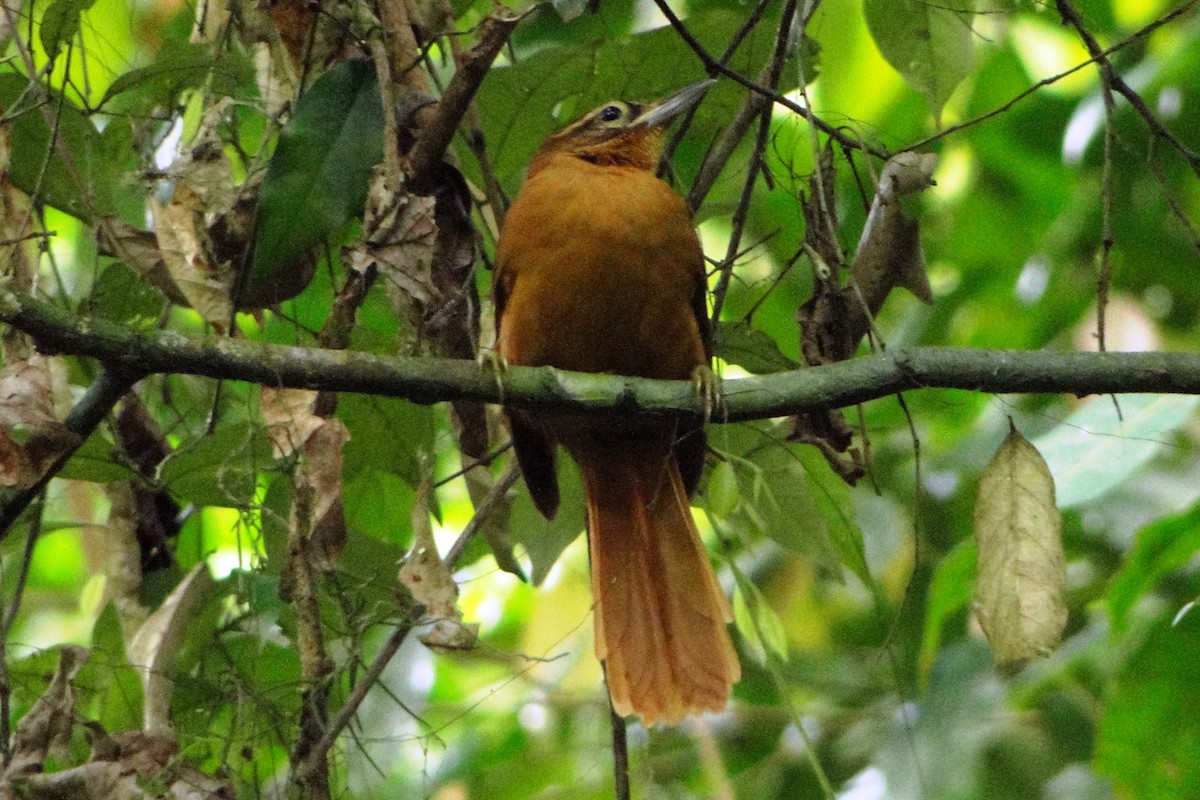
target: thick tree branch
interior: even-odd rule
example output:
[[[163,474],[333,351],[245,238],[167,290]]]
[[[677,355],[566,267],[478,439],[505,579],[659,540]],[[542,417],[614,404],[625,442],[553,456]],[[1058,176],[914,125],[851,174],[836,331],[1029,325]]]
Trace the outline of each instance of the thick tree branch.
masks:
[[[0,286],[0,320],[30,334],[44,350],[96,358],[118,374],[184,373],[286,387],[335,390],[399,397],[425,403],[458,399],[581,412],[599,412],[613,408],[645,412],[701,411],[692,383],[566,372],[550,368],[512,367],[497,375],[468,360],[378,356],[364,353],[292,347],[216,337],[193,338],[174,332],[142,333],[112,322],[80,319],[59,308]],[[953,388],[994,393],[1159,393],[1200,394],[1200,353],[1154,353],[1013,351],[941,348],[891,349],[882,354],[776,374],[723,381],[723,404],[713,421],[728,422],[783,416],[805,409],[843,407],[917,388]]]

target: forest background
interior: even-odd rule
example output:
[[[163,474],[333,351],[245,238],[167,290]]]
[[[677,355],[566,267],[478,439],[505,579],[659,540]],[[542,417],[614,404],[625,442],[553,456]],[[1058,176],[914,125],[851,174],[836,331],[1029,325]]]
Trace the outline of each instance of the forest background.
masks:
[[[478,0],[266,4],[48,0],[3,6],[0,87],[2,398],[0,746],[5,755],[0,794],[28,797],[611,797],[615,789],[609,713],[593,648],[578,479],[564,466],[564,510],[552,524],[539,519],[513,469],[493,400],[559,407],[696,408],[688,387],[479,369],[472,361],[491,339],[490,263],[500,216],[542,138],[607,99],[652,100],[707,76],[718,81],[672,142],[668,179],[690,200],[711,266],[718,374],[727,380],[695,513],[731,598],[744,675],[727,712],[652,731],[630,725],[628,780],[640,798],[1200,798],[1200,575],[1200,362],[1195,355],[1200,313],[1200,16],[1195,3],[1164,0],[671,0],[570,0],[505,7]],[[1060,589],[1011,575],[1002,597],[1048,594],[1065,623],[1061,645],[1001,666],[976,614],[978,484],[1012,425],[1037,446],[1053,477],[1062,529],[1037,546],[1064,549]],[[909,166],[885,204],[898,229],[860,240],[886,159],[905,150],[938,156]],[[862,316],[846,277],[871,244],[889,254],[874,268],[879,313],[847,332],[830,306]]]

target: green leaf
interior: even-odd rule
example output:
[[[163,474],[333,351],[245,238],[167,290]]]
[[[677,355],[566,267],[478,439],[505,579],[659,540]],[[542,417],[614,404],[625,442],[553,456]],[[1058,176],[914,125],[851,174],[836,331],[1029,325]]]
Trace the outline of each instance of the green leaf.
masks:
[[[432,408],[397,399],[346,394],[339,398],[337,416],[350,430],[350,439],[344,447],[344,479],[349,480],[367,467],[398,475],[412,487],[416,487],[425,475],[425,466],[433,450],[435,429],[435,413]],[[407,527],[408,519],[399,523]]]
[[[708,509],[719,518],[723,518],[733,513],[740,502],[740,492],[738,486],[736,473],[731,463],[727,461],[721,461],[711,470],[706,484],[705,493]]]
[[[87,314],[138,327],[147,327],[156,323],[166,304],[166,297],[144,281],[124,263],[113,263],[104,269],[94,284],[87,302]]]
[[[288,285],[288,272],[297,269],[294,262],[322,243],[338,240],[348,223],[363,212],[372,168],[382,160],[383,119],[375,71],[368,60],[347,60],[322,75],[301,98],[292,117],[281,133],[261,189],[255,251],[242,296],[279,302],[297,294],[304,286],[290,286],[275,293],[272,289]]]
[[[769,537],[785,548],[813,559],[837,575],[846,567],[870,586],[861,530],[858,525],[848,486],[830,471],[828,465],[814,448],[787,444],[778,440],[782,435],[777,426],[759,423],[722,426],[712,437],[712,445],[717,448],[736,474],[741,501],[734,512],[722,519],[726,526],[747,538]]]
[[[1106,597],[1114,629],[1120,631],[1126,628],[1130,611],[1136,602],[1168,574],[1188,565],[1200,549],[1200,504],[1185,513],[1164,518],[1154,522],[1139,531],[1128,554],[1106,593]]]
[[[100,109],[119,96],[136,93],[148,95],[139,107],[151,107],[156,104],[174,102],[183,89],[198,87],[207,81],[212,92],[217,95],[234,96],[253,84],[253,66],[246,57],[235,50],[225,49],[216,57],[205,47],[188,43],[164,47],[155,62],[147,66],[130,70],[122,74],[110,85],[97,105]]]
[[[97,215],[114,214],[113,193],[119,185],[120,163],[103,157],[99,131],[79,109],[50,88],[35,84],[28,94],[29,82],[17,74],[3,73],[0,77],[0,106],[9,120],[12,145],[10,176],[12,184],[34,198],[85,221],[90,221]],[[50,110],[56,119],[54,140],[43,105]],[[69,167],[60,148],[65,150],[73,166]],[[84,185],[77,184],[76,174]]]
[[[1093,396],[1055,428],[1033,442],[1050,467],[1055,480],[1057,502],[1060,508],[1078,507],[1098,498],[1125,481],[1144,466],[1167,445],[1167,436],[1185,423],[1200,405],[1200,397],[1179,395],[1122,395],[1119,399],[1121,418],[1110,396]]]
[[[974,539],[964,539],[943,556],[935,568],[929,587],[921,649],[920,662],[923,674],[928,675],[933,668],[941,643],[944,626],[951,617],[969,607],[974,588],[977,557],[977,548]]]
[[[748,580],[742,580],[737,583],[733,599],[734,622],[747,644],[759,660],[766,663],[771,656],[786,660],[788,651],[786,633],[781,619],[755,584]]]
[[[511,509],[510,528],[517,542],[523,546],[531,563],[531,580],[534,585],[542,583],[561,554],[584,531],[585,501],[580,473],[571,460],[560,455],[558,466],[558,479],[560,494],[560,507],[554,519],[548,521],[537,511],[523,483]]]
[[[108,731],[140,730],[142,722],[142,688],[140,674],[129,664],[119,617],[113,605],[109,602],[100,614],[92,630],[91,653],[75,682],[78,687],[86,687],[86,701],[79,709],[83,717],[97,721]]]
[[[82,12],[92,7],[96,0],[55,0],[46,9],[42,16],[39,38],[49,60],[53,60],[64,43],[71,40],[78,31]]]
[[[117,459],[115,445],[97,430],[79,447],[58,475],[62,478],[103,483],[130,479],[133,473],[123,462]]]
[[[249,505],[254,495],[256,486],[256,471],[270,463],[270,451],[262,432],[246,423],[225,427],[189,446],[176,451],[163,463],[160,474],[163,481],[181,503],[191,502],[201,506],[211,506],[243,508]]]
[[[768,374],[796,369],[799,365],[781,352],[778,345],[773,338],[745,321],[729,322],[722,321],[717,324],[715,331],[715,355],[730,363],[739,365],[753,374]]]
[[[1164,619],[1139,651],[1125,665],[1111,687],[1098,733],[1094,767],[1114,781],[1118,796],[1150,800],[1173,800],[1200,796],[1200,716],[1194,712],[1200,705],[1200,615],[1192,614],[1172,626]]]
[[[971,28],[974,12],[974,0],[949,0],[939,3],[932,3],[925,0],[864,0],[864,10],[869,31],[883,56],[904,78],[916,90],[924,96],[935,119],[939,121],[942,109],[956,87],[972,71],[974,64],[974,35]]]

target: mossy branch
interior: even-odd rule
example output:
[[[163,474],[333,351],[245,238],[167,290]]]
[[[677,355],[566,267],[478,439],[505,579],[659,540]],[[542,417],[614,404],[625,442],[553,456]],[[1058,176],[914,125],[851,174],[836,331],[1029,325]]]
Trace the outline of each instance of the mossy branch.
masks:
[[[126,376],[165,373],[191,374],[267,385],[383,395],[427,403],[464,399],[559,411],[596,412],[617,408],[627,412],[699,411],[701,406],[691,383],[565,372],[551,368],[510,367],[500,374],[465,360],[377,355],[270,344],[218,337],[192,337],[169,331],[147,333],[104,320],[84,319],[32,297],[0,286],[0,320],[29,334],[44,351],[96,358],[109,370]],[[721,381],[723,404],[712,421],[729,422],[784,416],[806,409],[842,407],[919,388],[950,388],[993,393],[1161,393],[1200,394],[1200,353],[1152,353],[1012,351],[932,347],[901,349],[822,366]]]

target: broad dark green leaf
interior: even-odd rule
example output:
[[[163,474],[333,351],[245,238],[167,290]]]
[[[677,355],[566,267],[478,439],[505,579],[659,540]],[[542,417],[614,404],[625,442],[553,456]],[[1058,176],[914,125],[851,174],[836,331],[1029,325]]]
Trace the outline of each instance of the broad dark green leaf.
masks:
[[[100,431],[96,431],[78,448],[58,476],[70,480],[80,480],[101,483],[130,479],[133,475],[131,470],[117,457],[115,446],[112,442],[104,437]]]
[[[123,263],[114,263],[105,268],[93,286],[91,294],[86,302],[86,313],[136,327],[146,327],[155,323],[165,307],[166,299],[161,293],[145,282],[131,269]]]
[[[581,479],[577,468],[564,454],[560,453],[558,475],[561,503],[554,520],[546,521],[535,508],[523,483],[511,510],[510,529],[516,542],[523,546],[531,563],[531,580],[534,585],[541,584],[563,551],[584,531],[585,504]]]
[[[425,468],[433,448],[436,416],[433,408],[398,399],[355,395],[341,395],[336,415],[350,430],[350,439],[344,447],[344,476],[347,481],[357,476],[359,472],[369,468],[398,475],[411,486],[416,487],[426,475]],[[407,528],[409,520],[402,520],[397,523]]]
[[[241,297],[269,299],[277,303],[299,293],[305,286],[289,286],[288,273],[297,269],[296,262],[320,244],[336,240],[351,220],[362,214],[372,168],[382,160],[382,115],[378,87],[373,67],[365,60],[345,61],[319,77],[298,103],[294,114],[282,131],[261,189],[256,242],[252,264]]]

